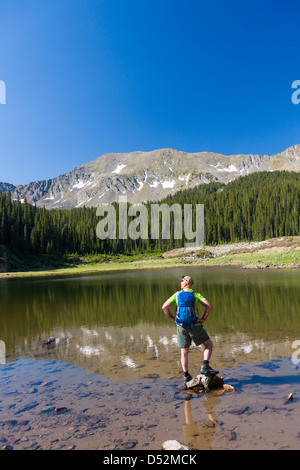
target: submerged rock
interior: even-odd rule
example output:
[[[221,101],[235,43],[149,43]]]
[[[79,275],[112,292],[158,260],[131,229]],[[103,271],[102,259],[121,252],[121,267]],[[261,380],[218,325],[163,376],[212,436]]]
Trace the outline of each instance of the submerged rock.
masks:
[[[143,378],[148,378],[152,379],[159,378],[159,375],[154,373],[148,373],[144,375]]]
[[[185,400],[189,400],[191,398],[191,394],[186,390],[187,391],[181,391],[177,392],[174,394],[174,398],[185,401]]]
[[[54,412],[57,413],[64,413],[68,411],[66,407],[58,407],[54,409]]]
[[[230,430],[228,430],[223,432],[224,437],[229,441],[235,440],[237,436],[235,432],[236,431]]]
[[[56,347],[57,346],[58,338],[52,337],[45,339],[42,343],[42,347],[46,349],[51,349]]]
[[[61,346],[65,346],[69,343],[69,339],[71,338],[65,337],[49,337],[42,341],[42,347],[45,348],[50,349],[55,347],[59,345]]]

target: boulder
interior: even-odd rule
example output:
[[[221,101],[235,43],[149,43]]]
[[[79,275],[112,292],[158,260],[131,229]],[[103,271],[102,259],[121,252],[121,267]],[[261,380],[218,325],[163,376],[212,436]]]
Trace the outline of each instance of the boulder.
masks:
[[[199,388],[204,389],[204,391],[210,391],[208,390],[218,389],[222,388],[227,391],[234,391],[235,389],[229,385],[224,383],[223,379],[217,375],[209,375],[199,374],[188,382],[186,384],[186,389],[190,389],[198,387]]]

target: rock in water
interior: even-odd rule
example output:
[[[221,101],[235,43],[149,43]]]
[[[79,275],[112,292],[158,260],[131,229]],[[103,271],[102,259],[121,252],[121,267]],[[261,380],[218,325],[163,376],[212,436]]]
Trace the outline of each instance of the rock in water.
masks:
[[[236,390],[235,387],[231,386],[232,385],[226,384],[224,382],[223,387],[223,389],[227,392],[231,392]]]
[[[205,392],[213,389],[222,388],[224,384],[224,382],[222,378],[216,375],[209,375],[199,374],[199,375],[188,382],[187,381],[186,387],[189,388],[200,387],[204,388]]]
[[[199,386],[201,386],[200,380],[198,378],[199,376],[192,378],[191,380],[186,383],[186,388],[193,388]]]
[[[168,440],[164,442],[163,441],[162,448],[164,450],[190,450],[188,446],[186,446],[175,440]]]
[[[43,341],[42,346],[43,348],[50,349],[55,347],[57,342],[57,339],[54,337],[50,337]]]

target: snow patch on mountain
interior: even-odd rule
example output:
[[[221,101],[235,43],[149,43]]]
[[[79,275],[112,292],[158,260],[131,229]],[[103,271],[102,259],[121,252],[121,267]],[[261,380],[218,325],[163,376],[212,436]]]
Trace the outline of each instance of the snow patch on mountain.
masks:
[[[118,164],[115,170],[111,172],[114,173],[118,174],[120,173],[122,169],[126,167],[126,164]]]

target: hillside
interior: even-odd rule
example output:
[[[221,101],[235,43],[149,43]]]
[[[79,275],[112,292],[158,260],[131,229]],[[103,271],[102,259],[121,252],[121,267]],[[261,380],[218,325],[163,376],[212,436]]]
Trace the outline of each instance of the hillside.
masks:
[[[232,266],[246,268],[256,268],[263,269],[274,268],[278,269],[285,268],[300,269],[300,236],[293,237],[284,237],[269,239],[257,242],[241,242],[231,243],[213,246],[204,246],[200,249],[190,248],[182,248],[170,250],[162,255],[165,260],[171,260],[175,263],[181,263],[187,265],[212,266]]]

